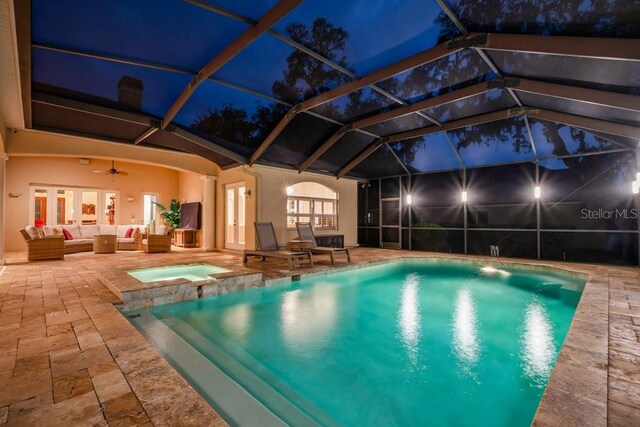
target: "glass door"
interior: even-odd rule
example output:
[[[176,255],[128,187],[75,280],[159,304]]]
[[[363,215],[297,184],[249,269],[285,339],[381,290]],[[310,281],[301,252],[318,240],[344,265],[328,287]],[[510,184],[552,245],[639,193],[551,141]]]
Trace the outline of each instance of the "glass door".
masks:
[[[98,217],[97,213],[98,205],[98,191],[82,191],[81,198],[81,225],[94,224],[98,224]]]
[[[33,192],[33,196],[34,206],[33,211],[34,219],[33,224],[37,227],[41,227],[48,224],[47,217],[47,208],[48,190],[44,188],[37,188],[32,190]]]
[[[229,184],[225,186],[225,207],[226,211],[225,216],[225,248],[243,250],[245,246],[245,185],[243,181],[239,183]]]
[[[67,224],[74,224],[74,215],[75,211],[74,206],[74,191],[65,189],[56,189],[56,224],[64,225]]]

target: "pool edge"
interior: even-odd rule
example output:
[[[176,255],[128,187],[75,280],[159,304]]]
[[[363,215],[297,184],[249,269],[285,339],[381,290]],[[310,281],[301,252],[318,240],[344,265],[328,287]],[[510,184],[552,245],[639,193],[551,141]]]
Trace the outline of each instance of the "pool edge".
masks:
[[[449,261],[511,266],[521,266],[537,269],[549,269],[560,272],[586,277],[587,282],[554,369],[544,392],[532,423],[534,425],[557,425],[561,423],[588,425],[606,425],[607,416],[608,340],[609,333],[608,312],[610,275],[615,267],[570,263],[516,259],[498,259],[486,257],[442,254],[422,254],[414,256],[409,254],[386,259],[327,267],[299,272],[293,271],[280,277],[264,280],[259,286],[269,286],[294,280],[323,275],[416,258],[435,260],[445,259]],[[599,314],[594,317],[594,312]]]

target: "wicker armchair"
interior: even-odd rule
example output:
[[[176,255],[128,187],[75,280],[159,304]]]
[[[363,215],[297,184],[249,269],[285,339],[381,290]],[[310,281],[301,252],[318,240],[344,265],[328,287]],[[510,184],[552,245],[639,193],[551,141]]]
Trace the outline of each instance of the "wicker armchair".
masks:
[[[28,246],[28,261],[46,260],[53,259],[64,259],[65,248],[64,243],[64,236],[52,236],[40,238],[31,238],[25,229],[19,230]]]
[[[172,236],[168,235],[149,234],[146,238],[142,240],[142,247],[143,251],[148,253],[171,252],[171,246]]]

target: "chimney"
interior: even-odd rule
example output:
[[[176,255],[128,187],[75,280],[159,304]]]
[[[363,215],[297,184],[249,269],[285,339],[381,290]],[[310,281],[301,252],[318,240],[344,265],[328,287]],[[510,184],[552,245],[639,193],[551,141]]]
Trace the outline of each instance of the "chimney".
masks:
[[[143,81],[129,76],[124,75],[120,80],[118,84],[118,103],[132,108],[138,110],[142,110]]]

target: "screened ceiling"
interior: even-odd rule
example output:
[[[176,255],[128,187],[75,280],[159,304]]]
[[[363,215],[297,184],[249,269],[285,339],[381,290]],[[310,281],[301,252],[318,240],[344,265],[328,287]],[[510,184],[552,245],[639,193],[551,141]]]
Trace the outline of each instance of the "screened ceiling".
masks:
[[[263,164],[363,179],[522,162],[537,162],[551,168],[563,168],[563,158],[635,150],[640,134],[640,4],[635,0],[447,0],[372,1],[368,0],[152,0],[89,2],[82,0],[33,0],[16,2],[17,14],[32,26],[18,25],[21,67],[30,69],[31,80],[22,84],[28,101],[25,116],[27,127],[198,154],[225,168],[240,164]]]

